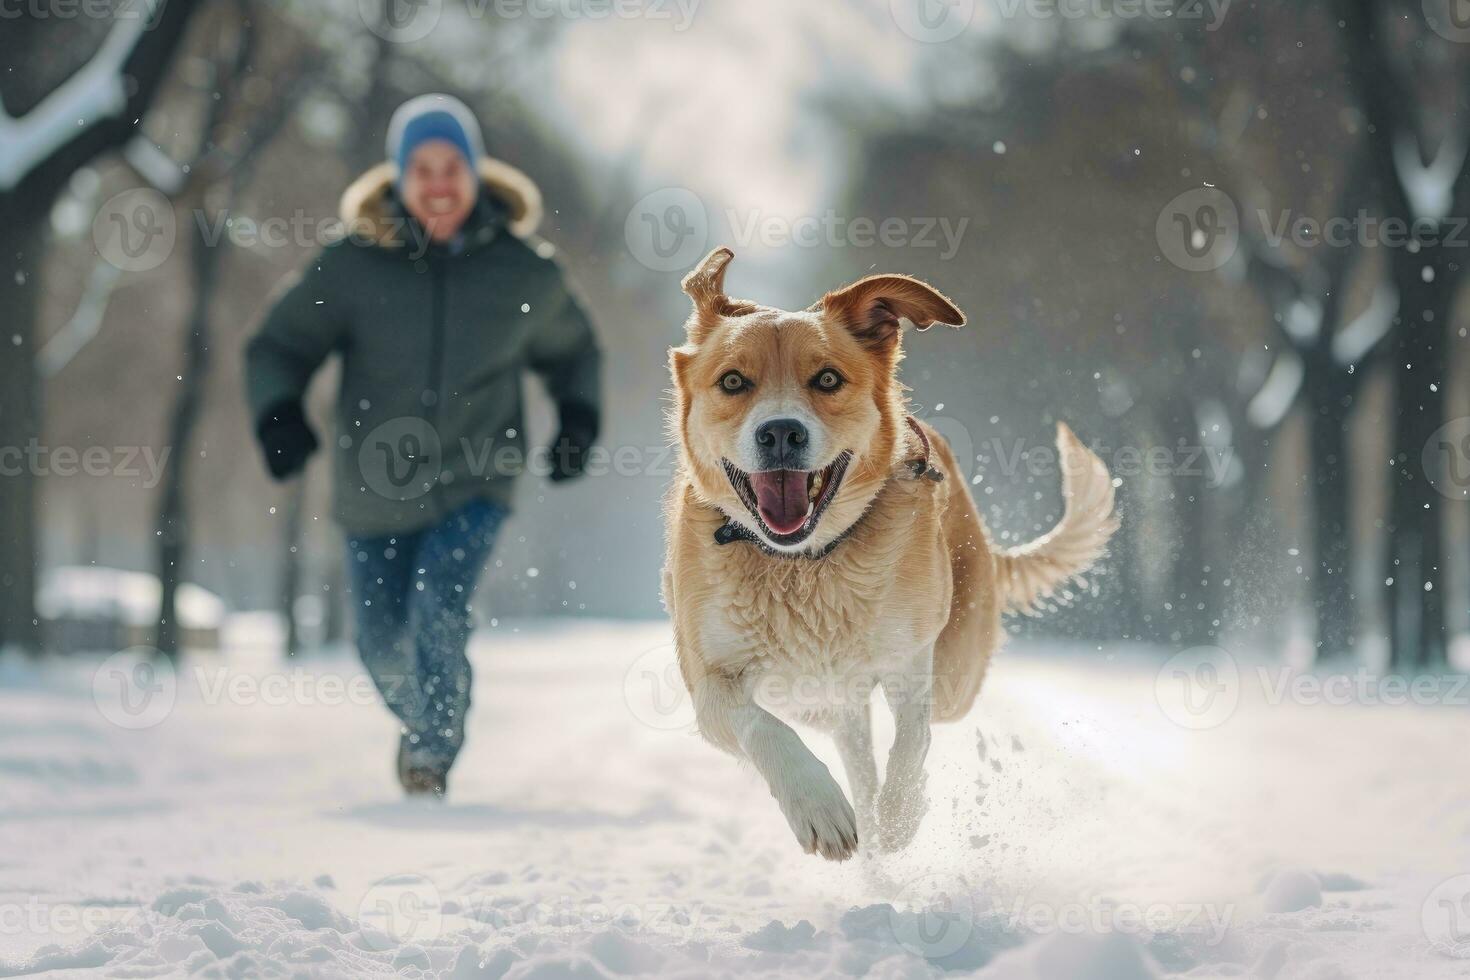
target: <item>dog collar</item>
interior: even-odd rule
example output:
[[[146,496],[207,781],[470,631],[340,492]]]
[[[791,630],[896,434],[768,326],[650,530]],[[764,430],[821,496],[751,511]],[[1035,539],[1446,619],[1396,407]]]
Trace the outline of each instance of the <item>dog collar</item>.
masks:
[[[811,560],[818,560],[825,557],[850,536],[862,521],[861,517],[830,542],[816,552],[783,552],[770,547],[753,532],[727,515],[723,523],[715,530],[713,537],[716,544],[721,546],[744,540],[753,544],[768,556],[789,559],[805,558]],[[922,455],[904,461],[906,475],[902,478],[915,480],[922,479],[937,482],[944,480],[944,473],[931,464],[931,443],[919,422],[910,415],[905,417],[905,421],[918,438],[922,449]]]

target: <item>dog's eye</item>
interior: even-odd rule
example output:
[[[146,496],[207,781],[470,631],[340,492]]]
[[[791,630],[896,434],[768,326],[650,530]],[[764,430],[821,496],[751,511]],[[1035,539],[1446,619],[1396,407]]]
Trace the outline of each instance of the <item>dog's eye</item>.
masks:
[[[834,391],[844,383],[842,376],[832,369],[823,369],[811,381],[812,386],[822,391]]]
[[[750,382],[738,371],[732,370],[725,373],[719,381],[719,386],[724,392],[732,394],[741,392],[750,386]]]

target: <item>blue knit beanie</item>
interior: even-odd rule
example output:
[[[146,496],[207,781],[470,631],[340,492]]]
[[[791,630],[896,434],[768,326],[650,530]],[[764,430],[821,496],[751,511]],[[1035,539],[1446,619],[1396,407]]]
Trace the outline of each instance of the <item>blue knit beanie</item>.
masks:
[[[400,188],[410,158],[417,147],[430,140],[444,140],[458,148],[473,171],[484,153],[479,125],[470,109],[458,99],[445,94],[426,94],[407,101],[394,112],[388,127],[386,146],[388,159],[396,164],[395,186]]]

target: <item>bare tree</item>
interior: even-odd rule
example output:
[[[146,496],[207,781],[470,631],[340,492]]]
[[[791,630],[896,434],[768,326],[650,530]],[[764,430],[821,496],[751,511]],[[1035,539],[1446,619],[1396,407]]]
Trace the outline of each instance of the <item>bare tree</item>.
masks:
[[[1349,76],[1366,120],[1371,184],[1385,221],[1393,220],[1408,238],[1390,251],[1389,276],[1399,298],[1398,325],[1392,345],[1396,411],[1392,420],[1393,448],[1387,530],[1389,543],[1385,572],[1391,663],[1404,668],[1438,667],[1445,662],[1448,630],[1444,600],[1443,500],[1434,489],[1448,460],[1423,450],[1444,420],[1448,330],[1466,266],[1450,250],[1447,218],[1470,214],[1470,132],[1446,129],[1432,158],[1420,106],[1405,85],[1395,59],[1394,37],[1374,0],[1354,0],[1341,10],[1349,56]]]
[[[251,15],[249,0],[241,0],[221,22],[220,55],[215,59],[218,71],[193,160],[184,169],[189,175],[176,203],[186,211],[201,214],[208,199],[228,215],[249,179],[254,161],[288,119],[300,94],[301,74],[274,82],[271,97],[263,106],[247,107],[241,90],[253,71],[260,27],[258,18]],[[157,564],[162,593],[154,644],[164,655],[177,656],[180,644],[176,599],[189,546],[188,481],[191,440],[203,407],[210,364],[210,317],[226,252],[208,221],[194,220],[186,223],[194,230],[190,248],[192,301],[184,336],[183,364],[176,399],[170,416],[168,445],[175,447],[164,467],[156,522]],[[244,110],[244,120],[228,120],[228,115]]]
[[[114,20],[98,26],[84,18],[47,18],[28,5],[0,31],[0,62],[11,67],[0,84],[0,315],[6,347],[25,352],[35,351],[41,261],[46,247],[45,221],[53,203],[74,172],[100,154],[126,144],[157,92],[196,5],[190,0],[173,0],[118,11]],[[0,643],[38,651],[41,638],[33,601],[39,564],[35,475],[23,471],[0,481]],[[20,448],[39,438],[39,384],[34,356],[0,357],[0,445]],[[72,69],[65,78],[52,78],[59,64]],[[100,40],[89,28],[102,27]]]

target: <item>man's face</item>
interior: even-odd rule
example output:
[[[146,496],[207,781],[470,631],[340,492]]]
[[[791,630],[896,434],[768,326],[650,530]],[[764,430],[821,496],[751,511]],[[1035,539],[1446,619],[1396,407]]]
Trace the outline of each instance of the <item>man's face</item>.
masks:
[[[430,140],[417,147],[410,157],[401,182],[401,191],[405,208],[426,230],[434,241],[447,241],[457,233],[473,209],[477,195],[477,180],[472,168],[454,145],[444,140]]]

